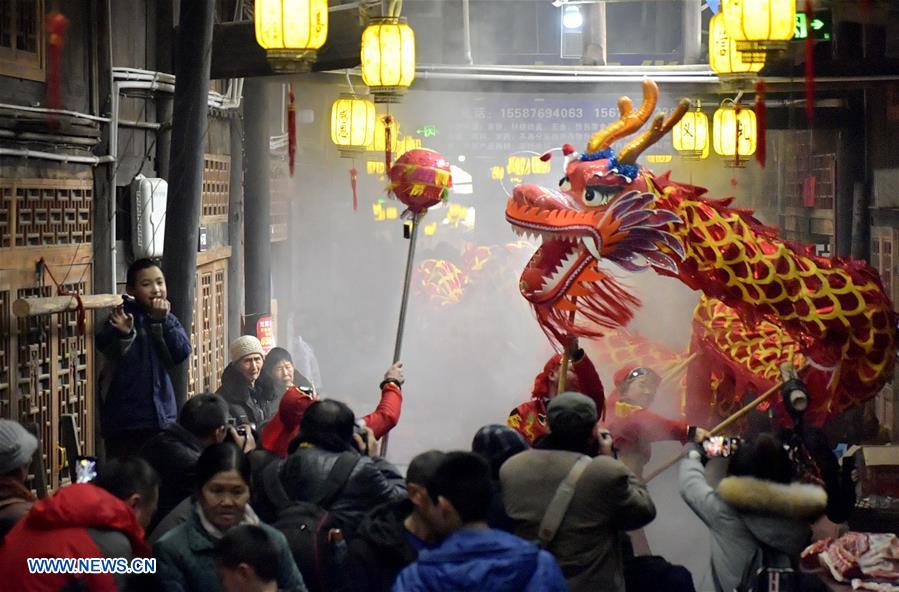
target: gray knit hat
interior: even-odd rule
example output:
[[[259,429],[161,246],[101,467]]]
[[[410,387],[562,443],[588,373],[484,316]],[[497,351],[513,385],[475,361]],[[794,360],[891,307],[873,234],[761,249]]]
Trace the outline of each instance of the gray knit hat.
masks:
[[[0,475],[8,473],[29,463],[38,446],[38,440],[20,424],[14,421],[0,419]]]
[[[254,336],[248,335],[244,335],[234,340],[230,345],[230,358],[233,363],[251,354],[258,354],[264,357],[265,355],[261,342]]]

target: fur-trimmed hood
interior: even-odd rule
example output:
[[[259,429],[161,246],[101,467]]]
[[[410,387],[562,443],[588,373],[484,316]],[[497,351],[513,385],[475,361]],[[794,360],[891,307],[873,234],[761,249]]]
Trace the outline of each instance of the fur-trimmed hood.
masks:
[[[749,477],[727,477],[718,484],[717,492],[721,499],[739,513],[743,522],[756,538],[771,547],[789,554],[798,554],[804,548],[809,532],[808,524],[824,513],[828,497],[823,488],[815,485],[795,483],[786,485]]]
[[[824,489],[816,485],[793,483],[787,485],[758,479],[751,477],[725,477],[719,484],[717,490],[720,497],[726,502],[742,513],[757,514],[799,520],[813,521],[824,512],[827,502],[827,495]]]

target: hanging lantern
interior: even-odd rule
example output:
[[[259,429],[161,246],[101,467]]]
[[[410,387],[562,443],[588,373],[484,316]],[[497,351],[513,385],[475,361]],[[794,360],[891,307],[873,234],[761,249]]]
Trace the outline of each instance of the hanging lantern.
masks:
[[[387,103],[398,102],[415,77],[415,69],[416,65],[414,32],[408,25],[405,19],[395,14],[387,17],[373,19],[363,32],[361,43],[361,66],[363,81],[370,89],[377,103]]]
[[[725,99],[715,113],[713,120],[713,145],[715,152],[722,156],[733,157],[735,163],[739,163],[741,158],[750,156],[755,152],[757,134],[755,113],[749,108],[743,108],[737,109],[733,100]]]
[[[395,154],[398,146],[399,125],[395,117],[384,115],[379,115],[376,119],[372,141],[367,147],[368,151],[380,152],[384,152],[387,134],[386,129],[390,128],[390,151]]]
[[[783,43],[792,39],[794,35],[795,21],[795,0],[723,0],[721,14],[723,14],[728,37],[739,43],[744,42]]]
[[[530,170],[532,174],[545,174],[550,173],[552,169],[550,161],[543,161],[540,156],[531,156]]]
[[[421,148],[422,140],[410,136],[406,136],[397,142],[396,151],[396,156],[398,157],[411,150]]]
[[[371,101],[352,95],[342,95],[332,104],[331,115],[331,138],[343,157],[352,157],[365,150],[366,146],[373,142],[375,130],[375,106]]]
[[[715,73],[721,75],[754,73],[759,71],[764,67],[765,57],[764,52],[742,52],[738,50],[736,41],[729,37],[726,30],[723,15],[719,13],[711,18],[709,33],[709,65]]]
[[[679,122],[675,125],[672,131],[672,138],[673,146],[681,156],[698,159],[707,158],[709,150],[709,139],[708,118],[701,110],[701,105],[697,102],[697,109],[686,112]]]
[[[510,176],[511,174],[519,177],[529,175],[531,172],[531,160],[529,157],[517,156],[509,156],[507,162],[506,168]]]
[[[317,51],[326,42],[328,31],[328,9],[327,0],[255,0],[254,16],[256,41],[264,49],[272,69],[277,72],[287,72],[308,71],[317,58]]]

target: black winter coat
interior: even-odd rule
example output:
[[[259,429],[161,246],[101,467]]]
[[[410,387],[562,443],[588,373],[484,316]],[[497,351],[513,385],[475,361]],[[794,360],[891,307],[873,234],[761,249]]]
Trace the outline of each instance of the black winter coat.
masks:
[[[407,499],[401,501],[385,504],[375,508],[364,518],[357,531],[355,538],[349,542],[349,546],[346,568],[347,578],[355,592],[389,592],[400,571],[409,564],[417,560],[419,551],[410,544],[404,521],[413,511],[413,503]]]
[[[179,503],[194,492],[196,463],[205,447],[204,443],[178,423],[171,423],[151,439],[141,448],[140,454],[156,471],[160,478],[158,509],[147,531],[148,533]]]
[[[240,372],[233,363],[229,363],[221,376],[221,385],[216,393],[228,403],[230,416],[238,420],[244,417],[258,433],[267,418],[264,408],[258,403],[258,395],[255,389],[248,387],[246,382]]]
[[[352,538],[364,515],[374,507],[384,503],[406,499],[406,489],[404,479],[393,465],[381,458],[373,459],[361,454],[347,481],[328,510],[333,514],[348,540]],[[284,460],[280,470],[281,480],[289,499],[308,502],[320,499],[327,479],[341,453],[330,451],[315,447],[299,449]]]

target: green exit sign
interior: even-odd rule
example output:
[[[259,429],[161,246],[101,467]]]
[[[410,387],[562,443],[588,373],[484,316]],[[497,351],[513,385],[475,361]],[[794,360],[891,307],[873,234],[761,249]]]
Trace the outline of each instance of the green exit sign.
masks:
[[[798,40],[802,40],[812,36],[813,39],[820,40],[831,40],[832,36],[832,26],[831,13],[828,11],[816,11],[810,21],[805,12],[797,12],[795,16],[795,22],[794,39]]]

